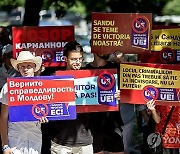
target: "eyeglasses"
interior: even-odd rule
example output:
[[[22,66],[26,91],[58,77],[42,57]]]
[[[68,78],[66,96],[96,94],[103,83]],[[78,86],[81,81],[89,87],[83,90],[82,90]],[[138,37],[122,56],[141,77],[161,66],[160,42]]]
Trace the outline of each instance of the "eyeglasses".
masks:
[[[75,63],[76,62],[82,62],[84,60],[82,56],[81,58],[69,58],[71,61]]]
[[[33,65],[29,65],[25,66],[18,65],[18,68],[22,70],[25,69],[29,69],[33,68]]]

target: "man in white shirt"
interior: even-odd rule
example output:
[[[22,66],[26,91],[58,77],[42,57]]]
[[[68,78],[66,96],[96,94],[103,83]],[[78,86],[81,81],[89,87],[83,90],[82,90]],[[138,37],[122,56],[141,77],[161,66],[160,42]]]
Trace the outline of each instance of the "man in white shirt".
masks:
[[[2,106],[1,110],[0,121],[1,121],[0,126],[1,133],[2,147],[3,154],[40,154],[41,150],[42,134],[40,128],[40,126],[38,122],[17,122],[19,123],[8,122],[8,114],[9,116],[8,109],[8,95],[7,82],[3,87],[0,94],[0,98],[2,102]],[[21,76],[26,77],[33,77],[35,72],[36,72],[40,69],[42,62],[42,58],[38,56],[34,56],[28,51],[21,51],[16,61],[15,59],[11,59],[11,63],[14,69],[20,72]],[[46,117],[39,122],[47,122],[47,121]]]

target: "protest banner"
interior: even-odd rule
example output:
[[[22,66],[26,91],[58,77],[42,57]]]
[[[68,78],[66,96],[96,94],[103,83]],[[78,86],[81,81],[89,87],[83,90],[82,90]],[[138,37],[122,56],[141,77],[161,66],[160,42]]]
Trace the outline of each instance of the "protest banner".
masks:
[[[7,79],[8,89],[8,94],[9,116],[9,121],[13,122],[26,121],[36,121],[42,117],[46,117],[50,120],[57,120],[76,119],[76,111],[74,91],[74,78],[71,76],[45,76],[43,77],[25,77],[9,78]]]
[[[92,52],[94,53],[105,54],[112,53],[119,50],[120,51],[124,53],[150,53],[151,37],[152,15],[153,14],[147,13],[92,13],[92,27],[91,40],[91,44]]]
[[[75,92],[76,97],[75,101],[77,106],[76,107],[78,113],[89,112],[111,111],[117,111],[118,109],[117,100],[114,96],[115,93],[118,87],[117,80],[117,73],[115,69],[103,69],[100,71],[95,69],[93,70],[77,70],[79,71],[74,70],[58,71],[57,70],[56,75],[74,75],[75,80],[74,78]]]
[[[172,64],[179,64],[180,62],[180,28],[170,28],[166,29],[160,29],[152,30],[152,42],[151,51],[152,49],[151,55],[138,55],[138,60],[142,62],[143,63],[153,63]]]
[[[176,65],[154,64],[127,63],[129,64],[121,64],[120,69],[120,80],[121,98],[121,102],[125,103],[140,104],[145,104],[150,100],[155,100],[155,104],[162,105],[173,105],[180,106],[180,100],[179,96],[180,88],[180,66]]]
[[[74,41],[74,26],[49,26],[45,27],[31,26],[27,26],[22,27],[13,27],[12,29],[13,43],[13,55],[15,59],[22,50],[26,50],[30,51],[37,56],[38,55],[42,57],[43,61],[45,67],[62,66],[65,66],[65,61],[63,56],[64,48],[65,44],[70,41]]]

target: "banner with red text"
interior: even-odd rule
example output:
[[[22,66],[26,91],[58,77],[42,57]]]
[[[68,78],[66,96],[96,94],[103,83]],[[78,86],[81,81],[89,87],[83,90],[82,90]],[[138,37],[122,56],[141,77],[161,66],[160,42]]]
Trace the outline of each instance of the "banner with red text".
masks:
[[[35,26],[26,26],[22,27],[13,27],[12,29],[13,43],[13,55],[15,59],[18,55],[21,50],[26,50],[30,51],[37,56],[38,55],[42,57],[44,65],[47,67],[58,66],[65,66],[65,61],[63,56],[64,48],[65,44],[70,41],[74,41],[74,26],[45,26],[41,27]]]
[[[133,63],[130,63],[126,64],[121,64],[120,69],[120,80],[121,98],[121,102],[125,103],[140,104],[145,104],[150,100],[155,100],[155,104],[162,105],[175,105],[180,106],[180,66],[176,65],[154,64],[147,64]]]
[[[116,69],[102,69],[101,71],[97,70],[80,70],[76,71],[76,70],[61,71],[57,71],[55,75],[74,75],[75,80],[74,81],[75,87],[75,91],[76,99],[75,99],[77,111],[78,113],[85,112],[90,112],[111,111],[117,111],[118,109],[117,100],[114,96],[115,93],[117,89],[118,84],[117,83],[117,74]]]
[[[112,53],[118,50],[124,53],[150,53],[151,37],[152,15],[153,14],[147,13],[92,13],[92,27],[91,44],[92,52],[101,54],[104,53]]]
[[[74,78],[71,76],[51,76],[47,77],[43,77],[27,77],[9,78],[7,79],[8,89],[8,95],[9,117],[9,121],[13,122],[24,121],[36,121],[42,117],[46,117],[50,120],[57,120],[76,119],[76,111],[74,91]]]

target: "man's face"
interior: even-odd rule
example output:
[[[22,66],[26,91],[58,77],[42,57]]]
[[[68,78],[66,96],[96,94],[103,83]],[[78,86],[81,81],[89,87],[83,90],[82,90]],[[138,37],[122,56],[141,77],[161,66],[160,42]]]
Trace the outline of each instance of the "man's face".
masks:
[[[36,67],[34,63],[30,62],[26,62],[18,64],[18,69],[20,73],[23,77],[30,77],[34,76],[35,67]]]
[[[81,68],[83,59],[83,53],[81,52],[71,51],[66,59],[67,65],[67,70],[79,70]]]

